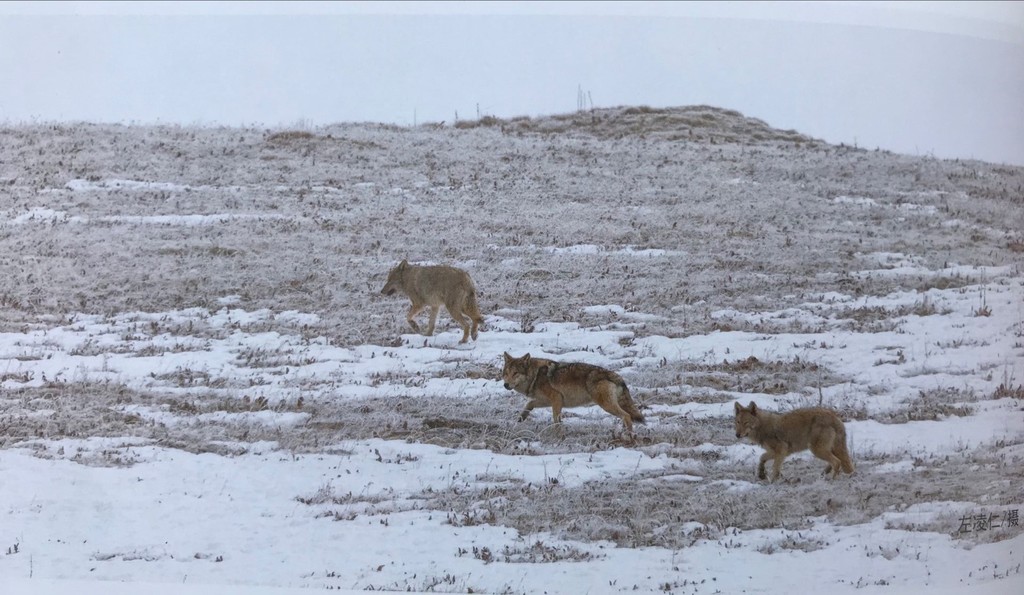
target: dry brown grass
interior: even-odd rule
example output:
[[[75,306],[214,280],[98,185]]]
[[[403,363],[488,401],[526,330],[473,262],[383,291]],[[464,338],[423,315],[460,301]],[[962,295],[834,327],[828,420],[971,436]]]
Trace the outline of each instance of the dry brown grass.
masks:
[[[287,130],[269,134],[266,139],[268,143],[288,144],[298,141],[309,141],[315,139],[316,135],[310,131],[292,130]]]

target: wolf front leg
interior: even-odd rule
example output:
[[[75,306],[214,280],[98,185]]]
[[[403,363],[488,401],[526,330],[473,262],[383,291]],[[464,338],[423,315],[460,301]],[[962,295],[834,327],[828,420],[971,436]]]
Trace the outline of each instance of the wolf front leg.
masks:
[[[407,314],[407,321],[411,327],[416,333],[421,333],[420,328],[414,319],[424,308],[426,305],[413,302]]]
[[[425,333],[426,336],[432,336],[434,332],[437,318],[440,308],[439,304],[436,306],[431,306],[429,321],[428,327]]]
[[[771,482],[775,482],[780,477],[781,471],[781,467],[786,455],[785,453],[776,453],[774,456],[772,473],[771,476]]]

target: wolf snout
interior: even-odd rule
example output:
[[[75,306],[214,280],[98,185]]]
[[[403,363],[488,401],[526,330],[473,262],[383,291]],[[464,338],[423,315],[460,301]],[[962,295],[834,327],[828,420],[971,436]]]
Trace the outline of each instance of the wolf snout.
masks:
[[[742,438],[741,434],[738,432],[736,432],[736,438]]]
[[[507,382],[505,383],[504,384],[504,388],[507,390],[512,390],[512,388]]]
[[[388,296],[392,296],[396,291],[394,288],[388,289],[389,288],[385,288],[381,290],[381,294],[387,295]]]

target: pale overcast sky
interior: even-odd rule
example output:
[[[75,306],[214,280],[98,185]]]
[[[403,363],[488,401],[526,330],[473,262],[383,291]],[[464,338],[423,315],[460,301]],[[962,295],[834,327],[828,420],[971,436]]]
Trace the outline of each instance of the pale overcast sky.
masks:
[[[502,117],[564,113],[576,110],[578,88],[588,92],[596,108],[624,105],[672,106],[706,104],[728,108],[832,142],[918,154],[1024,164],[1024,3],[1020,2],[409,2],[314,3],[310,2],[4,2],[0,12],[0,122],[77,121],[285,126],[367,121],[407,124],[491,115]]]

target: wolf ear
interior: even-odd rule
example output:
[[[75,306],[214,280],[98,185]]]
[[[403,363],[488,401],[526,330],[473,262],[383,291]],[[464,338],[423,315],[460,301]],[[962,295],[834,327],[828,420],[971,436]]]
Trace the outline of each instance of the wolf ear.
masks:
[[[756,415],[757,413],[757,407],[756,405],[752,400],[749,406],[749,409],[751,413]]]
[[[505,362],[507,363],[513,359],[510,355],[509,353],[505,352],[503,354]]]
[[[529,353],[526,353],[521,359],[523,360],[524,364],[528,364],[531,360],[531,357]]]
[[[403,259],[399,265],[398,264],[398,269],[400,270],[404,269],[408,266],[408,262],[407,259]]]
[[[734,402],[734,408],[736,413],[740,413],[743,409],[739,402]]]

